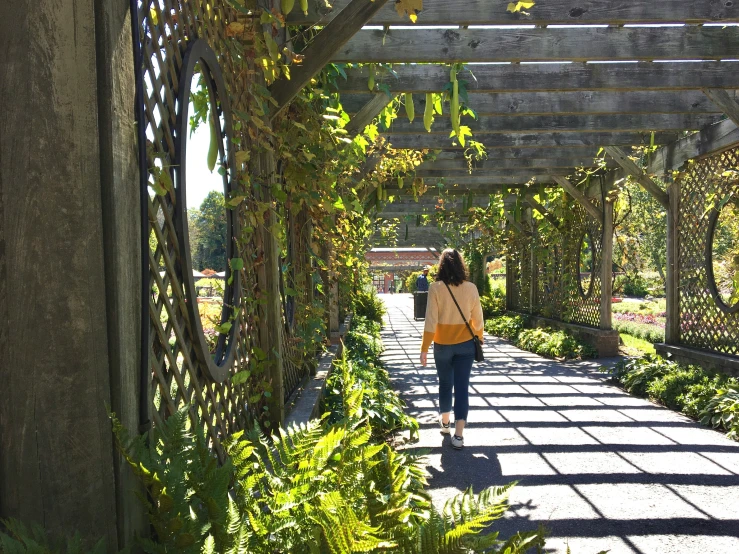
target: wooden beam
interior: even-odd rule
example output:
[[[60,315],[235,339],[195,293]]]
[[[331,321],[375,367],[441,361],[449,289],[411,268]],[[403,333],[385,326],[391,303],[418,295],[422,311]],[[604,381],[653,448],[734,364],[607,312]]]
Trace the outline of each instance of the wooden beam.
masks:
[[[273,117],[282,111],[292,100],[331,59],[383,6],[388,0],[351,0],[300,54],[304,56],[303,64],[298,65],[294,64],[291,68],[290,80],[279,80],[270,87],[273,97],[277,103],[277,108]]]
[[[507,11],[504,4],[485,0],[424,0],[422,9],[418,14],[418,25],[496,25],[527,24],[547,25],[554,24],[618,24],[641,23],[679,23],[734,22],[739,21],[739,6],[734,2],[711,0],[673,0],[669,2],[669,9],[662,3],[651,0],[632,0],[618,3],[599,0],[585,0],[575,3],[571,0],[548,0],[539,2],[530,10],[514,13]],[[303,25],[324,24],[332,20],[340,9],[348,4],[349,0],[332,0],[333,11],[327,7],[325,1],[309,1],[309,10],[306,16],[296,7],[288,17],[288,24]],[[407,19],[402,20],[397,13],[394,2],[385,6],[371,21],[371,25],[407,25]]]
[[[700,59],[704,60],[734,58],[739,48],[739,27],[712,27],[688,26],[655,28],[650,27],[483,29],[414,29],[364,30],[356,34],[337,51],[330,60],[335,63],[417,63],[559,61],[668,60]]]
[[[509,168],[501,172],[501,168],[493,168],[483,171],[478,171],[471,174],[465,170],[424,170],[418,169],[415,173],[416,177],[432,179],[438,179],[443,178],[451,180],[462,180],[470,178],[478,178],[487,182],[496,182],[498,178],[511,177],[519,177],[528,178],[531,174],[544,175],[570,175],[574,173],[573,165],[562,168],[551,168],[547,167],[541,168]]]
[[[631,145],[649,144],[649,135],[632,132],[617,133],[597,132],[588,133],[579,133],[489,134],[473,137],[488,149],[499,148],[515,148],[574,147],[592,146],[596,148],[605,145],[633,146]],[[390,142],[393,148],[432,149],[440,148],[453,149],[463,149],[452,139],[443,135],[424,133],[419,134],[385,135],[386,139]],[[655,144],[667,144],[677,139],[677,134],[669,132],[657,132],[655,136]]]
[[[651,157],[651,161],[646,172],[651,175],[663,175],[683,166],[687,160],[705,157],[734,147],[739,146],[739,127],[728,119],[703,129],[697,133],[684,137],[657,150]]]
[[[708,62],[675,63],[573,64],[516,64],[471,66],[472,73],[465,71],[459,73],[459,78],[467,81],[469,93],[600,91],[679,90],[700,90],[706,88],[739,89],[739,62]],[[378,73],[376,78],[377,84],[385,84],[394,92],[411,92],[415,93],[440,92],[449,81],[449,67],[444,65],[408,65],[393,67],[393,73]],[[342,93],[367,93],[368,67],[346,69],[347,79],[337,83]]]
[[[392,101],[393,97],[383,93],[376,93],[351,119],[345,128],[348,134],[352,137],[362,132],[382,111]]]
[[[476,120],[470,117],[462,117],[462,124],[469,126],[474,136],[484,133],[539,132],[566,132],[581,131],[598,132],[607,131],[611,132],[672,130],[676,131],[701,129],[718,121],[719,117],[711,114],[615,114],[613,115],[546,115],[524,116],[481,116]],[[386,134],[425,133],[423,121],[415,120],[411,123],[405,118],[396,118]],[[431,128],[431,134],[442,134],[448,137],[453,129],[449,118],[435,120]]]
[[[540,203],[535,199],[533,195],[529,193],[524,196],[527,203],[534,209],[535,209],[544,217],[556,228],[560,228],[560,223],[558,219],[548,210]]]
[[[554,176],[553,179],[569,194],[582,205],[585,209],[593,218],[602,223],[604,221],[602,212],[578,189],[566,178],[559,176]]]
[[[723,113],[733,121],[735,125],[739,125],[739,104],[734,96],[730,94],[726,91],[721,89],[704,89],[703,92],[717,107],[721,109]]]
[[[601,289],[599,325],[600,329],[608,330],[612,329],[612,314],[613,258],[614,220],[614,207],[613,202],[609,201],[604,197],[603,202],[604,207],[602,224],[603,228],[601,258]]]
[[[723,112],[704,93],[698,90],[656,91],[641,91],[510,92],[470,94],[468,104],[479,116],[518,115],[568,115],[587,114],[594,115],[617,114],[664,114],[671,113],[716,114]],[[348,94],[341,94],[342,107],[349,113],[356,113],[373,98],[373,94]],[[425,107],[425,95],[418,94],[413,96],[416,113],[423,114]],[[739,99],[735,90],[726,92],[733,99]],[[443,115],[435,118],[448,117],[448,111]],[[469,86],[475,85],[473,80]],[[476,74],[478,68],[473,68]]]
[[[485,171],[497,171],[505,169],[522,169],[527,168],[532,169],[586,167],[595,167],[594,156],[573,156],[568,157],[548,158],[536,159],[506,158],[486,159],[472,162],[472,174],[481,173]],[[416,176],[425,176],[427,172],[444,171],[452,173],[466,173],[470,170],[467,161],[463,159],[459,160],[440,160],[424,162],[416,170]],[[611,167],[616,165],[612,160],[607,160]]]
[[[475,163],[490,163],[501,160],[521,161],[530,160],[544,160],[554,158],[576,157],[586,159],[591,159],[595,157],[599,149],[598,147],[588,146],[581,146],[579,147],[557,147],[535,148],[498,148],[488,153],[487,157],[483,160]],[[464,162],[466,165],[466,159],[463,152],[459,150],[451,150],[441,149],[434,152],[435,162]],[[426,163],[433,163],[429,159]]]
[[[621,148],[614,146],[606,146],[604,148],[607,154],[613,158],[623,169],[626,173],[630,175],[646,190],[664,207],[668,208],[668,201],[667,194],[640,168],[633,162]]]
[[[674,345],[678,345],[680,340],[680,322],[679,289],[680,272],[679,263],[680,242],[679,237],[679,204],[680,182],[676,181],[668,189],[669,207],[667,211],[667,224],[666,241],[667,245],[666,260],[666,310],[665,343]]]
[[[534,178],[539,182],[544,182],[551,183],[553,176],[542,173],[537,173],[530,170],[516,172],[512,171],[497,173],[490,173],[478,175],[464,175],[440,177],[436,178],[431,177],[425,179],[427,186],[433,187],[436,181],[444,181],[446,188],[450,188],[456,185],[485,185],[492,184],[501,185],[518,184],[522,185]],[[566,172],[570,174],[573,172]]]
[[[531,234],[527,231],[526,231],[520,223],[516,221],[512,214],[511,214],[506,210],[504,210],[504,215],[509,224],[519,231],[521,233],[525,235]]]

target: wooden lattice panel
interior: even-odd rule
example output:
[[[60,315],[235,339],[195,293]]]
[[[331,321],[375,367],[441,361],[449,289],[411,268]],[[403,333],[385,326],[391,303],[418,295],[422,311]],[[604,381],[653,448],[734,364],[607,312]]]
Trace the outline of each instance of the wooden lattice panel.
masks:
[[[566,197],[568,219],[554,235],[545,244],[537,231],[531,237],[517,232],[509,254],[513,272],[511,298],[512,309],[566,322],[595,327],[600,326],[601,279],[603,232],[602,225],[588,214],[583,207]],[[592,240],[592,286],[582,294],[578,285],[580,272],[579,259],[581,241],[587,231]],[[534,250],[534,289],[533,308],[530,309],[531,265],[531,254],[532,242]],[[600,206],[598,201],[593,203]]]
[[[202,429],[216,451],[222,456],[221,439],[226,435],[244,427],[255,413],[257,401],[250,403],[246,385],[232,385],[230,378],[218,384],[208,377],[197,357],[195,332],[188,316],[184,280],[191,268],[185,267],[175,225],[176,199],[174,181],[177,105],[179,86],[190,86],[179,79],[187,43],[197,38],[205,39],[215,52],[226,82],[230,104],[237,109],[243,105],[244,98],[232,92],[247,89],[237,75],[225,33],[226,23],[235,16],[225,0],[199,1],[147,0],[139,3],[138,20],[140,28],[144,98],[146,145],[150,184],[171,183],[164,194],[156,194],[150,189],[148,206],[149,234],[149,262],[151,291],[149,296],[151,389],[141,393],[150,395],[153,424],[157,424],[183,406],[189,405],[192,424]],[[234,325],[238,325],[235,362],[229,370],[231,375],[249,366],[248,353],[255,338],[249,315],[242,313]],[[247,268],[242,273],[242,295],[245,299],[254,293],[256,276]],[[241,256],[246,260],[253,259],[254,245],[242,244]],[[166,171],[170,177],[162,181],[161,175]]]
[[[709,221],[714,203],[739,187],[739,182],[729,174],[723,175],[728,170],[735,170],[739,161],[739,149],[733,149],[689,165],[688,171],[680,178],[678,231],[679,249],[678,259],[679,275],[679,343],[685,346],[733,355],[739,355],[739,313],[727,313],[719,308],[710,291],[707,255]]]

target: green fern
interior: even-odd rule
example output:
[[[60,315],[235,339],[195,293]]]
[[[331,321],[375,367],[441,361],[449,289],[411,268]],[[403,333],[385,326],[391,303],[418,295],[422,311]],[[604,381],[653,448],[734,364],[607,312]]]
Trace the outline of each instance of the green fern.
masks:
[[[101,540],[91,548],[86,548],[84,539],[77,533],[71,539],[55,541],[49,538],[45,529],[38,525],[34,525],[29,527],[14,519],[0,520],[0,553],[5,554],[106,554],[105,540]]]

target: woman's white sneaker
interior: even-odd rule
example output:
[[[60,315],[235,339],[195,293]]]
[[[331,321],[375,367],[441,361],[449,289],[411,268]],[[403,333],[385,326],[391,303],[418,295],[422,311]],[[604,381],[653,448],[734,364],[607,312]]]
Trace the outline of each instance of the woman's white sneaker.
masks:
[[[446,434],[446,435],[450,434],[451,425],[451,421],[446,424],[443,423],[441,419],[439,419],[440,429],[441,434]]]
[[[451,441],[451,446],[455,449],[460,450],[462,449],[464,445],[464,441],[463,437],[459,437],[456,434],[452,436]]]

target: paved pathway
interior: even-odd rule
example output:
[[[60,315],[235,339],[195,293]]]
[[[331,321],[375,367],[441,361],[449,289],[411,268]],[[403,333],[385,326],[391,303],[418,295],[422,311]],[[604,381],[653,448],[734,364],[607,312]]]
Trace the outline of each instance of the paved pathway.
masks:
[[[573,554],[593,554],[606,549],[612,553],[739,554],[739,444],[676,413],[627,394],[605,382],[604,377],[595,370],[600,363],[586,362],[562,364],[522,351],[499,339],[486,337],[486,362],[475,367],[471,381],[471,409],[463,452],[454,451],[437,429],[437,381],[434,367],[421,368],[418,362],[423,321],[414,322],[411,295],[384,295],[389,314],[382,334],[386,349],[384,359],[395,384],[408,404],[408,410],[422,425],[420,447],[429,448],[430,487],[434,501],[440,508],[446,499],[472,485],[474,490],[518,480],[506,519],[497,526],[506,536],[517,530],[532,529],[542,522],[551,530],[547,551],[564,553],[568,542]]]

